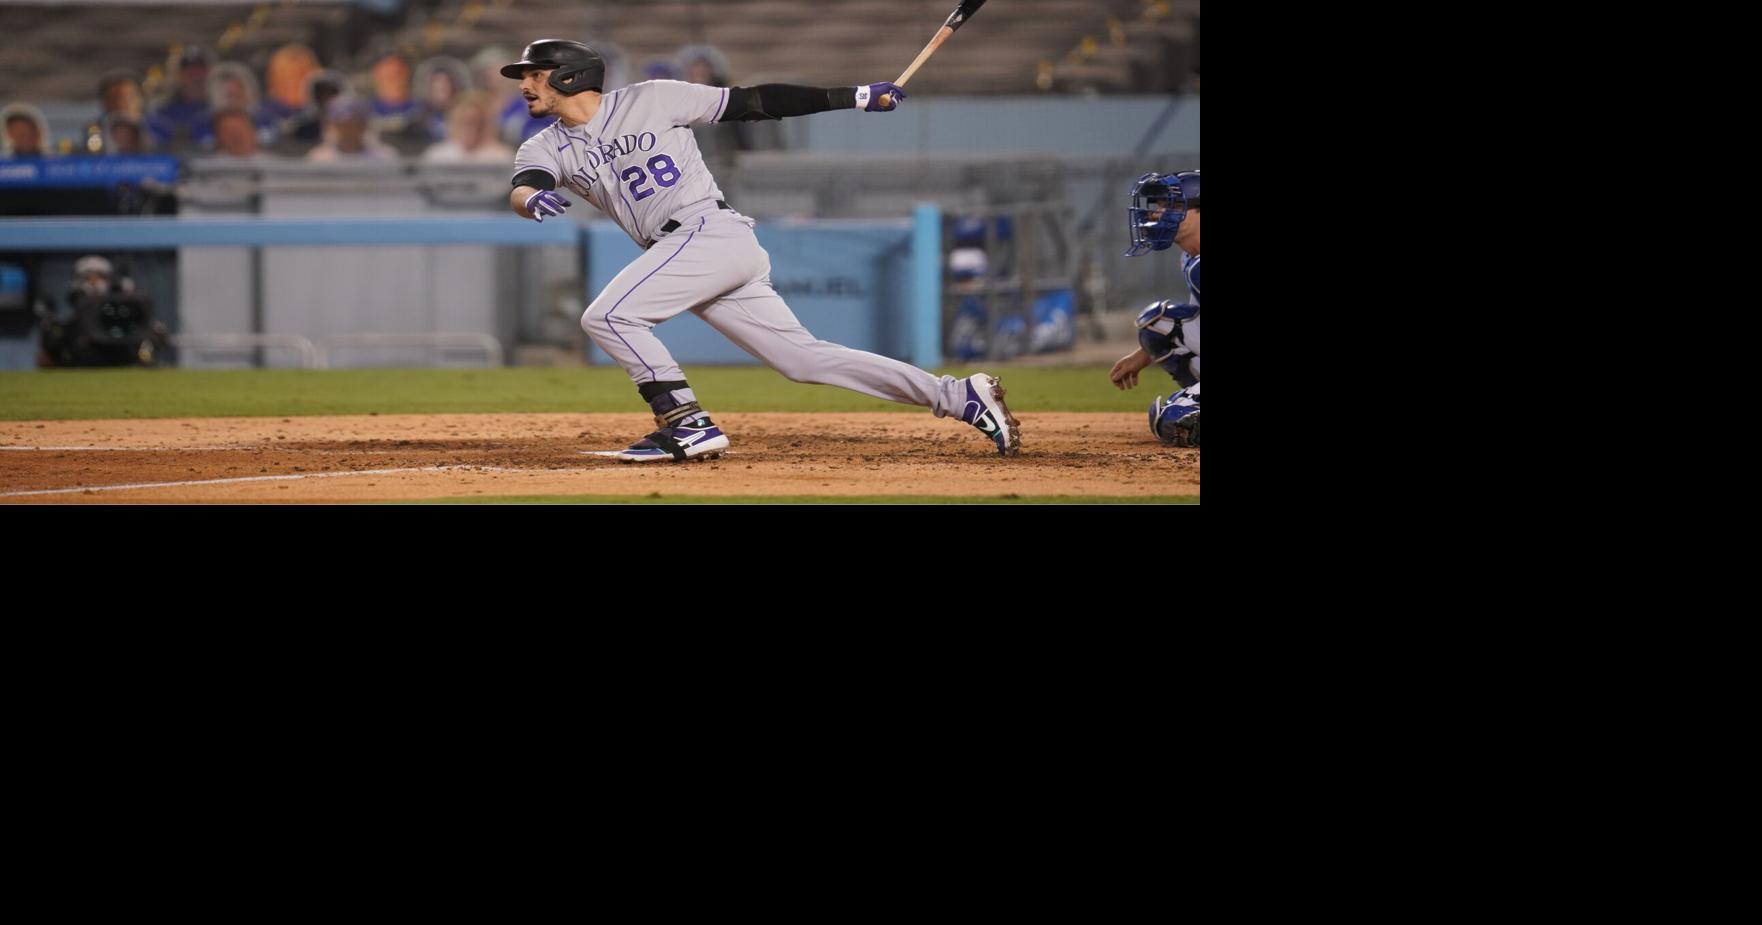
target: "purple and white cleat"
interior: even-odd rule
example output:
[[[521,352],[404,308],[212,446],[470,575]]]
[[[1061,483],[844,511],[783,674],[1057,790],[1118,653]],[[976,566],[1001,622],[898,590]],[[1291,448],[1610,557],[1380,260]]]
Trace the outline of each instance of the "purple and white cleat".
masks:
[[[993,440],[1002,456],[1018,455],[1020,447],[1019,423],[1010,412],[1004,402],[1005,391],[997,378],[981,373],[965,379],[967,398],[961,417],[964,422],[971,424]]]
[[[696,421],[662,429],[645,437],[614,457],[623,462],[682,461],[702,456],[714,459],[730,446],[729,438],[706,416],[699,417]]]

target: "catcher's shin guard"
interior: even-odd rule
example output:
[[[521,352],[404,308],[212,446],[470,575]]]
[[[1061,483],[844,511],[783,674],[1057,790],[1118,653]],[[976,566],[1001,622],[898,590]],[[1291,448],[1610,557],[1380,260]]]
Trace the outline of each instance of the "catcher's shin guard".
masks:
[[[1166,444],[1182,447],[1200,447],[1200,404],[1198,387],[1171,394],[1166,400],[1160,396],[1154,400],[1149,410],[1149,425],[1152,432]]]

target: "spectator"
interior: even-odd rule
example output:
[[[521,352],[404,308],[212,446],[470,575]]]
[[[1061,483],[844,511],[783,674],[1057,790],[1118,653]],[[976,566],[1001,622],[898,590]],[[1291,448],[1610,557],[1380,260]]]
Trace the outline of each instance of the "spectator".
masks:
[[[705,164],[714,173],[725,174],[732,171],[737,152],[767,147],[780,147],[780,123],[770,123],[763,129],[757,128],[765,123],[726,123],[693,125],[691,129]],[[695,44],[682,47],[675,56],[676,65],[682,79],[688,82],[715,87],[729,87],[731,74],[727,58],[717,49],[708,45]]]
[[[416,66],[416,88],[422,93],[421,111],[422,128],[428,133],[428,141],[444,141],[447,136],[447,115],[463,95],[471,89],[471,69],[456,57],[436,56]]]
[[[383,133],[400,131],[416,112],[417,106],[411,95],[411,78],[409,64],[400,54],[385,54],[375,61],[371,68],[372,89],[371,112],[374,128]]]
[[[449,138],[432,146],[422,156],[422,162],[450,164],[470,163],[507,165],[513,161],[514,150],[496,137],[494,115],[491,110],[493,99],[486,91],[473,91],[460,98],[448,115]]]
[[[500,75],[500,68],[510,60],[512,53],[499,46],[490,46],[471,58],[471,65],[478,78],[480,86],[491,93],[493,99],[502,101],[497,113],[497,133],[503,142],[516,147],[554,121],[551,117],[537,118],[531,116],[528,105],[519,91],[518,85]]]
[[[609,94],[629,84],[629,54],[621,45],[605,39],[591,40],[590,47],[600,55],[605,64],[605,71],[603,81],[603,91]]]
[[[330,103],[347,91],[348,83],[346,75],[330,70],[320,70],[309,74],[303,96],[310,101],[305,108],[282,123],[281,137],[276,146],[280,153],[302,156],[324,140],[325,112]]]
[[[260,144],[273,143],[278,133],[277,121],[268,114],[260,101],[260,91],[254,74],[243,64],[236,62],[225,62],[216,66],[209,80],[209,99],[211,111],[217,114],[223,110],[236,110],[244,112],[251,121]]]
[[[680,80],[680,73],[675,62],[665,58],[655,58],[648,61],[644,66],[642,80]]]
[[[184,47],[177,60],[177,84],[171,96],[150,113],[145,122],[155,146],[177,153],[191,152],[211,143],[212,112],[209,103],[207,83],[213,63],[211,52],[200,46],[190,45]]]
[[[476,83],[476,88],[488,91],[494,96],[505,91],[507,96],[514,97],[520,96],[516,87],[513,91],[507,90],[508,80],[500,75],[500,67],[506,63],[512,53],[502,46],[492,45],[481,50],[469,60],[469,66]]]
[[[303,113],[312,102],[309,95],[311,76],[322,69],[314,52],[306,46],[298,43],[289,43],[277,49],[270,57],[266,72],[267,98],[262,101],[262,117],[280,130],[284,122]]]
[[[254,77],[245,66],[236,62],[223,62],[214,68],[208,82],[208,97],[210,109],[217,112],[224,109],[240,109],[248,112],[257,106],[259,94]]]
[[[255,124],[249,113],[241,109],[229,108],[219,110],[214,117],[213,132],[216,142],[216,154],[235,159],[259,159],[258,135]]]
[[[396,161],[397,152],[379,141],[370,125],[371,108],[368,102],[354,95],[346,94],[333,99],[327,108],[326,141],[308,153],[307,159],[317,162],[382,161]]]
[[[386,54],[376,60],[371,70],[373,92],[372,107],[372,124],[378,138],[395,149],[400,156],[415,157],[435,142],[424,112],[412,96],[409,66],[405,58],[397,54]]]
[[[4,122],[4,139],[0,151],[0,157],[17,159],[45,157],[49,155],[49,132],[47,119],[37,107],[26,103],[14,103],[0,110],[0,122]]]
[[[100,118],[114,114],[121,114],[140,122],[145,118],[144,95],[139,82],[131,72],[115,70],[106,73],[100,80],[98,87],[101,109]]]
[[[727,87],[731,71],[726,57],[717,49],[708,45],[688,45],[680,49],[676,56],[677,68],[684,81],[715,87]]]
[[[140,120],[121,113],[114,113],[104,116],[102,121],[103,129],[103,149],[106,155],[119,156],[139,155],[149,153],[149,144],[146,132]]]

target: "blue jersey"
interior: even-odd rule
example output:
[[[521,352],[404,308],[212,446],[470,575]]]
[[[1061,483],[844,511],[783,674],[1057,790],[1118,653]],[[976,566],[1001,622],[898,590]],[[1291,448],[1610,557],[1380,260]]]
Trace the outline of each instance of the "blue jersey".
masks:
[[[1199,371],[1200,337],[1199,312],[1200,300],[1200,256],[1196,254],[1185,257],[1183,263],[1183,275],[1190,291],[1190,303],[1193,307],[1193,317],[1182,322],[1180,338],[1184,346],[1194,354],[1190,367],[1193,374],[1197,377]]]
[[[149,134],[155,143],[161,147],[170,146],[183,148],[209,144],[213,141],[212,124],[213,114],[206,101],[188,101],[174,97],[146,116],[144,121]]]

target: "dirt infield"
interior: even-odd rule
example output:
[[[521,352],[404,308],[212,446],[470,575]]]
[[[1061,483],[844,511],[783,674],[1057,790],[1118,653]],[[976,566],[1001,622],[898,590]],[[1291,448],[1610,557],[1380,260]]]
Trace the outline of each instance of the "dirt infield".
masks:
[[[720,460],[632,465],[581,454],[585,450],[615,450],[653,428],[652,417],[640,414],[483,414],[0,422],[0,503],[330,503],[508,495],[945,495],[973,497],[1015,495],[1163,496],[1200,494],[1200,451],[1165,448],[1150,438],[1142,414],[1052,413],[1022,415],[1023,455],[1004,460],[970,427],[920,414],[849,414],[727,413],[716,416],[733,443]]]

